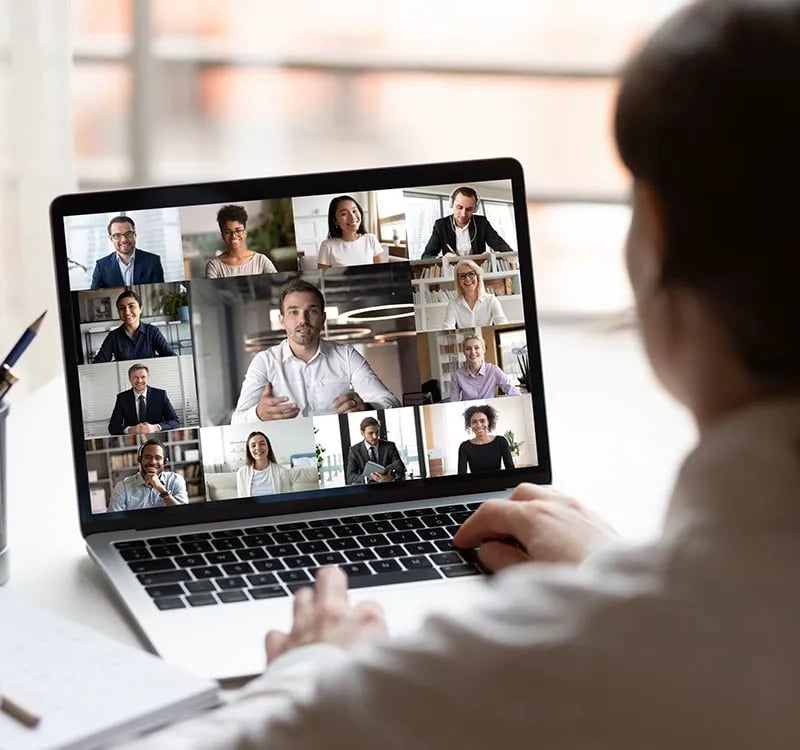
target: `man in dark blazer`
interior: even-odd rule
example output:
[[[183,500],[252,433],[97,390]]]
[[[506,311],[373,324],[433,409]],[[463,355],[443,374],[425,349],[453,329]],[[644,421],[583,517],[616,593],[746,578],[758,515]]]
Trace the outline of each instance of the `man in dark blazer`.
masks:
[[[462,186],[455,189],[451,196],[452,215],[439,219],[435,221],[432,234],[421,257],[426,258],[433,258],[439,255],[476,255],[485,253],[487,244],[494,252],[511,252],[512,248],[502,239],[484,216],[474,214],[480,200],[476,191],[469,186]]]
[[[94,267],[91,289],[126,286],[137,284],[156,283],[164,282],[164,274],[160,257],[156,254],[136,248],[136,233],[134,221],[129,217],[117,216],[110,221],[107,229],[110,240],[114,248],[114,252],[98,260]]]
[[[108,432],[115,435],[128,434],[143,434],[178,428],[180,424],[177,414],[168,397],[166,391],[148,386],[149,374],[148,366],[141,364],[135,364],[128,369],[128,375],[132,388],[118,394],[113,411],[108,424]]]
[[[405,479],[406,468],[394,442],[380,439],[380,423],[373,417],[367,417],[360,423],[360,428],[364,441],[350,447],[347,461],[346,474],[346,483],[351,484],[390,482]],[[365,477],[364,470],[368,460],[381,465],[386,469],[383,473],[373,472]]]

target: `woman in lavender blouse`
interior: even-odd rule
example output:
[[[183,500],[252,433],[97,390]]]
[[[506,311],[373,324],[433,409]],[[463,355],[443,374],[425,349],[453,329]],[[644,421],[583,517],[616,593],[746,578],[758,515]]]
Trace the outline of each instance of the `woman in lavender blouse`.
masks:
[[[485,362],[485,340],[479,335],[470,335],[465,338],[462,345],[466,360],[466,365],[454,373],[451,383],[449,402],[490,398],[495,396],[498,386],[506,395],[519,395],[520,391],[511,381],[510,377],[494,364]]]

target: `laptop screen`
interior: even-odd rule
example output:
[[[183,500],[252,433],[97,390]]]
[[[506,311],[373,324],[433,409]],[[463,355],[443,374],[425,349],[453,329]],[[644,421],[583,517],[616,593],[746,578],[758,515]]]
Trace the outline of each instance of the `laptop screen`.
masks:
[[[162,526],[504,490],[521,481],[549,482],[550,471],[526,204],[521,168],[510,158],[262,179],[77,194],[56,198],[51,209],[80,512],[84,532]]]

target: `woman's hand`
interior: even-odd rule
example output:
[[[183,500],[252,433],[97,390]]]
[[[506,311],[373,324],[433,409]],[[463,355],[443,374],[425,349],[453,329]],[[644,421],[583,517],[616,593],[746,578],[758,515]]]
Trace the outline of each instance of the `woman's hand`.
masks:
[[[454,545],[463,548],[478,548],[479,559],[489,569],[495,571],[514,564],[531,561],[569,563],[581,563],[592,551],[620,535],[597,515],[566,495],[531,484],[521,484],[514,491],[509,500],[489,500],[467,519],[454,537]]]
[[[273,630],[266,634],[266,647],[268,662],[292,649],[312,643],[327,643],[347,649],[361,642],[378,638],[387,634],[383,611],[377,603],[363,602],[352,608],[348,601],[347,576],[341,569],[334,565],[318,570],[315,587],[302,587],[295,593],[292,629],[289,633]]]

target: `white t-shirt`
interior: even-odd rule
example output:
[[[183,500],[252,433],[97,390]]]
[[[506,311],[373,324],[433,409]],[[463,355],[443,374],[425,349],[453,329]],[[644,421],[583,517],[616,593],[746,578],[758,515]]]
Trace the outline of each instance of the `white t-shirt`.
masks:
[[[375,235],[366,232],[351,243],[340,238],[328,238],[321,243],[318,256],[318,263],[334,267],[361,265],[374,263],[377,256],[381,255],[384,251]]]
[[[269,467],[265,469],[261,470],[254,469],[251,487],[252,495],[269,495],[275,493],[274,485]]]

